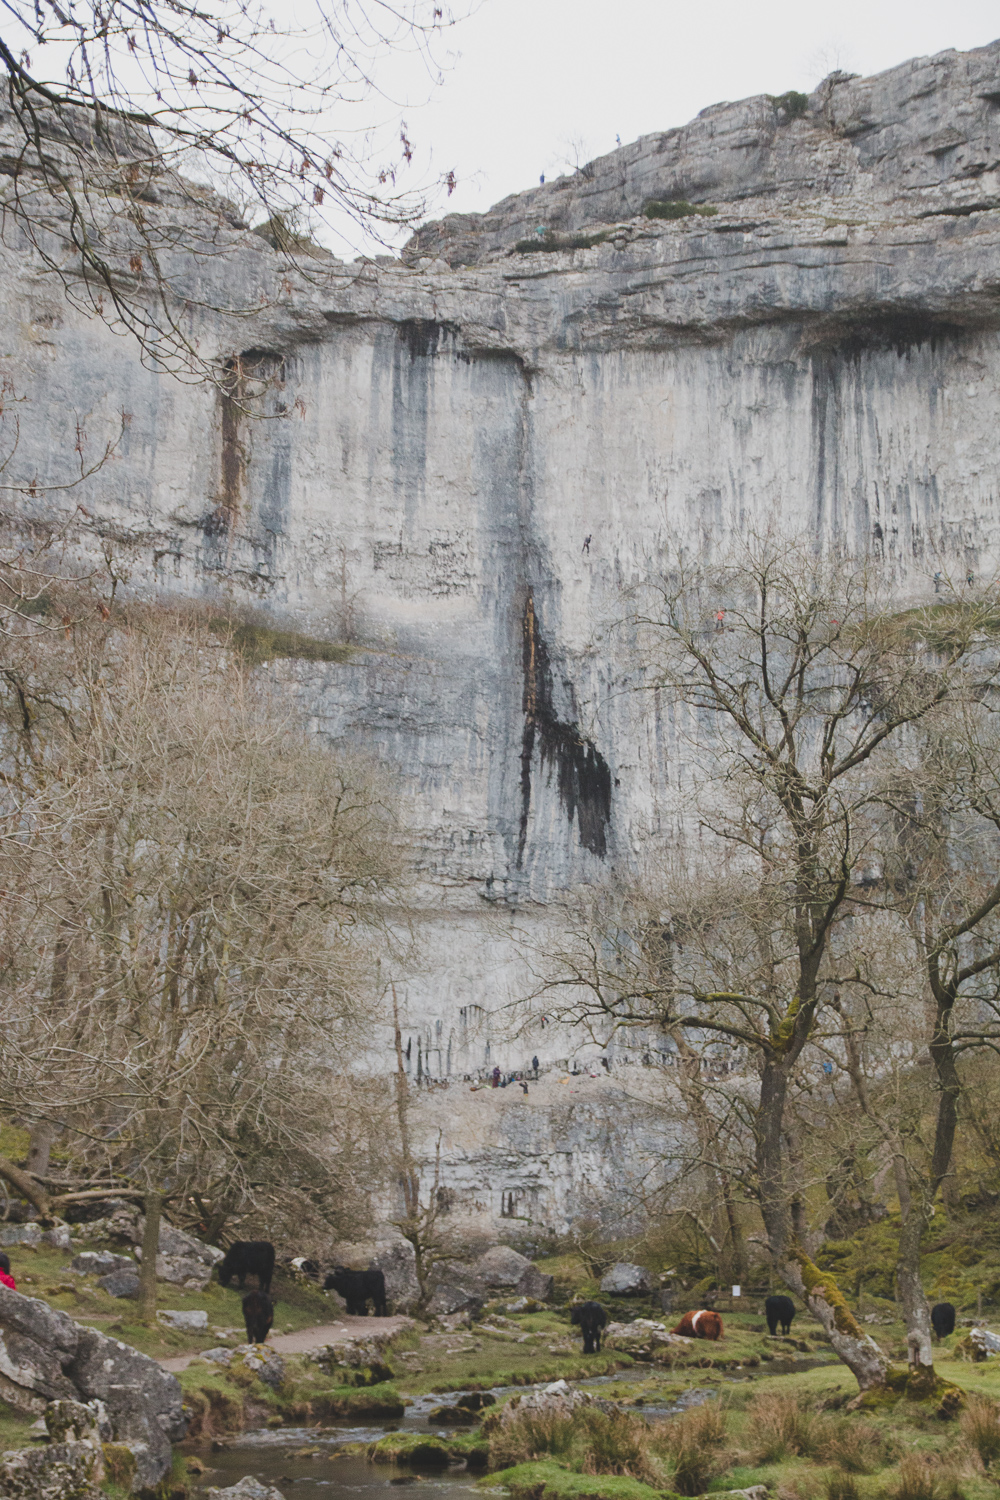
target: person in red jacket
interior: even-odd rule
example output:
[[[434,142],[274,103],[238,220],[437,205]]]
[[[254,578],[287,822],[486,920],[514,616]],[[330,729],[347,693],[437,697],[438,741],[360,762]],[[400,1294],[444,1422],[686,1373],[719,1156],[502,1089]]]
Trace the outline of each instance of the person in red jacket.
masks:
[[[10,1271],[10,1261],[8,1256],[5,1252],[0,1252],[0,1284],[7,1287],[12,1290],[16,1290],[16,1282]]]

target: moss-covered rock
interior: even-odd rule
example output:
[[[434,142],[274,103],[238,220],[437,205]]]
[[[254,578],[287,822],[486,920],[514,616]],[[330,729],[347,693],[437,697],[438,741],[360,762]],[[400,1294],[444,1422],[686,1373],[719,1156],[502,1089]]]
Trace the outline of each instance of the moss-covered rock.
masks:
[[[443,1440],[429,1435],[408,1433],[390,1433],[368,1447],[368,1456],[374,1463],[393,1463],[417,1469],[436,1470],[448,1467],[452,1460],[452,1454],[448,1444]]]

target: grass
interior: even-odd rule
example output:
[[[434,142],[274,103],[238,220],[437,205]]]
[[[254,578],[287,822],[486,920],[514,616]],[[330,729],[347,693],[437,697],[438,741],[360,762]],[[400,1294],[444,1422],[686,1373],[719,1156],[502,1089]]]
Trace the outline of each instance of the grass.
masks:
[[[219,1327],[237,1329],[239,1340],[245,1338],[240,1293],[236,1287],[222,1288],[213,1280],[202,1293],[161,1282],[157,1286],[157,1308],[206,1311],[209,1327],[199,1332],[174,1330],[164,1327],[148,1328],[137,1321],[137,1304],[130,1299],[115,1299],[98,1287],[94,1277],[77,1275],[68,1269],[77,1250],[62,1252],[46,1247],[12,1246],[7,1248],[18,1289],[28,1296],[39,1297],[80,1322],[87,1323],[157,1358],[219,1345]],[[285,1332],[331,1321],[336,1309],[313,1284],[285,1277],[277,1271],[271,1292],[275,1302],[275,1332]],[[127,1247],[97,1240],[86,1242],[85,1249],[109,1249],[118,1254],[127,1253]]]
[[[216,634],[224,637],[248,665],[258,665],[273,659],[296,659],[342,663],[348,661],[354,653],[352,647],[288,630],[279,629],[262,622],[237,622],[221,616],[210,619],[209,628]]]
[[[670,1493],[625,1476],[580,1474],[569,1471],[550,1460],[520,1464],[490,1476],[479,1483],[491,1489],[502,1485],[514,1500],[671,1500]]]
[[[642,210],[644,216],[650,219],[675,220],[695,216],[707,217],[716,215],[718,211],[713,205],[695,204],[683,199],[671,199],[669,200],[651,200],[645,203]]]

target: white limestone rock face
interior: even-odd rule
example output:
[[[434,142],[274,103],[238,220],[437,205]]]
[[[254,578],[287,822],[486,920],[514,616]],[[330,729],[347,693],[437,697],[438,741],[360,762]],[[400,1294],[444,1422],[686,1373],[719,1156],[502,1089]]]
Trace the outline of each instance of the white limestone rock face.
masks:
[[[269,384],[261,421],[242,419],[212,386],[183,385],[143,364],[136,349],[68,305],[24,244],[0,245],[3,305],[19,309],[4,338],[5,371],[18,394],[19,443],[6,483],[37,483],[36,516],[82,507],[73,533],[81,560],[112,544],[133,590],[234,601],[351,648],[346,660],[276,666],[316,733],[379,755],[399,772],[419,870],[409,918],[425,960],[400,992],[410,1077],[471,1084],[492,1069],[550,1069],[522,1110],[506,1099],[494,1136],[451,1128],[442,1139],[442,1184],[466,1213],[500,1226],[563,1228],[585,1202],[626,1203],[622,1174],[641,1172],[669,1134],[639,1067],[647,1046],[607,1049],[617,1102],[573,1098],[574,1125],[555,1095],[557,1062],[596,1061],[597,1046],[540,1018],[526,1041],[509,1022],[508,1006],[534,988],[525,946],[550,952],[560,933],[559,897],[692,840],[690,749],[672,704],[641,688],[621,621],[624,593],[672,549],[707,558],[752,527],[772,526],[870,556],[904,600],[933,599],[931,576],[984,578],[1000,563],[996,473],[1000,427],[1000,42],[914,61],[869,80],[832,76],[796,120],[763,97],[709,108],[688,126],[645,138],[595,163],[592,171],[423,230],[397,265],[311,263],[308,277],[289,270],[261,239],[220,221],[211,259],[173,264],[198,292],[187,315],[200,352],[221,361],[243,352]],[[76,489],[51,491],[80,472],[72,435],[86,410],[88,455],[118,433],[122,409],[130,418],[114,459]],[[520,255],[513,247],[541,222],[556,233],[603,232],[592,248]],[[646,202],[683,198],[718,211],[669,222],[641,216]]]

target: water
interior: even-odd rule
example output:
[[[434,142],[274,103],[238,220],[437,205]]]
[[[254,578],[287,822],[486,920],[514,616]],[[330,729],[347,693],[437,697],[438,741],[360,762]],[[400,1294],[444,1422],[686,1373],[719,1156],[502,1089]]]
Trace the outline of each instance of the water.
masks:
[[[321,1427],[266,1429],[246,1432],[222,1450],[201,1453],[209,1472],[194,1479],[195,1494],[210,1486],[229,1487],[248,1474],[281,1491],[287,1500],[349,1500],[349,1496],[388,1500],[388,1495],[419,1488],[423,1500],[463,1500],[464,1495],[482,1494],[476,1483],[478,1476],[458,1467],[442,1473],[416,1475],[394,1466],[370,1464],[363,1455],[340,1454],[345,1445],[374,1442],[391,1431],[434,1433],[443,1437],[470,1430],[467,1424],[447,1424],[428,1418],[433,1408],[454,1406],[463,1392],[429,1393],[415,1399],[400,1419],[363,1425],[333,1424]],[[600,1394],[602,1386],[630,1390],[633,1397],[644,1397],[642,1406],[630,1408],[638,1415],[656,1420],[673,1415],[716,1396],[715,1389],[690,1385],[671,1402],[655,1382],[664,1374],[649,1367],[633,1367],[626,1372],[574,1382]],[[735,1380],[808,1370],[830,1361],[822,1359],[776,1359],[756,1370],[729,1376]],[[491,1393],[497,1398],[526,1391],[531,1387],[495,1387]],[[318,1450],[316,1456],[295,1456],[302,1449]],[[652,1376],[654,1382],[647,1397],[643,1393]]]

